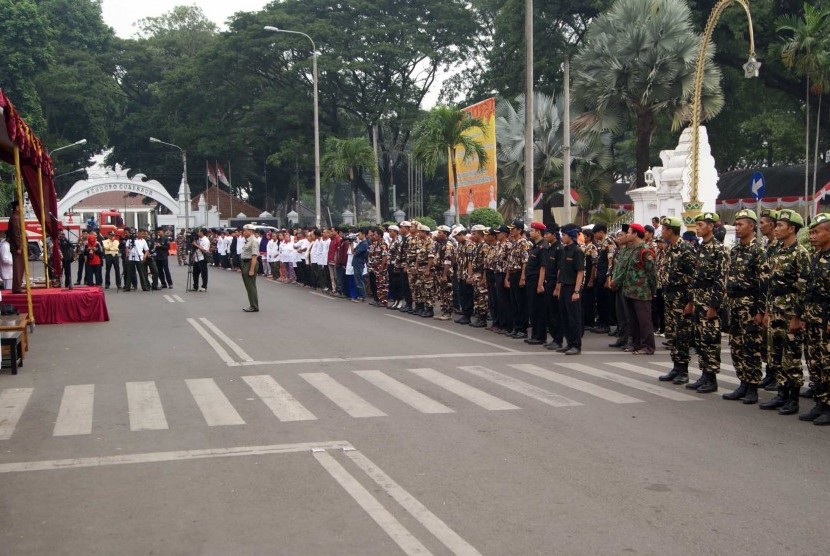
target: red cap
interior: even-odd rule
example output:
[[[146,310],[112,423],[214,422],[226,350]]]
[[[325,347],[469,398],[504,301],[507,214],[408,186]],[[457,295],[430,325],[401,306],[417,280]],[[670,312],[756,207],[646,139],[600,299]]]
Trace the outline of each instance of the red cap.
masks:
[[[633,223],[629,225],[629,229],[642,234],[645,234],[645,229],[641,224],[635,223]]]
[[[541,222],[535,221],[531,223],[531,228],[534,229],[544,232],[546,229],[546,225]]]

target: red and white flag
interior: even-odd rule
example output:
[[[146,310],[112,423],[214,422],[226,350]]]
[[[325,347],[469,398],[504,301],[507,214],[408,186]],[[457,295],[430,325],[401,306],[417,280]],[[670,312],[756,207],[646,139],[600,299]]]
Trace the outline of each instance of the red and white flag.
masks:
[[[216,166],[216,175],[219,181],[225,185],[229,187],[231,186],[220,164],[217,161]]]
[[[209,162],[206,161],[207,172],[207,176],[210,183],[215,186],[217,185],[217,178],[216,174],[213,169],[210,165]]]

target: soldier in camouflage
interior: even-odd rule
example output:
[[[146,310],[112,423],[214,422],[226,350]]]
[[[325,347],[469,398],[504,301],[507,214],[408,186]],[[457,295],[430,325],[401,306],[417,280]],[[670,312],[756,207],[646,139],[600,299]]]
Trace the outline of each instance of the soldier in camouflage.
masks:
[[[784,209],[778,212],[775,233],[779,243],[769,262],[770,270],[767,292],[765,321],[769,337],[769,367],[777,373],[778,393],[773,399],[761,404],[760,408],[766,410],[777,409],[780,415],[789,415],[799,412],[799,391],[803,381],[802,357],[803,331],[804,324],[800,317],[803,313],[804,296],[810,272],[810,258],[805,248],[797,243],[797,232],[803,225],[803,218],[793,211]]]
[[[468,264],[467,283],[473,287],[473,314],[474,318],[469,325],[475,328],[483,328],[487,326],[488,294],[485,271],[485,262],[489,248],[483,239],[486,228],[482,225],[474,225],[471,229],[471,238],[475,248]]]
[[[737,242],[730,250],[727,274],[726,291],[729,320],[730,347],[732,360],[740,383],[737,389],[722,396],[725,400],[743,400],[744,405],[758,403],[758,387],[762,373],[761,347],[764,343],[763,330],[763,318],[765,310],[766,283],[769,271],[765,250],[755,239],[755,228],[757,217],[754,211],[743,209],[736,214],[734,223]]]
[[[455,235],[459,243],[456,254],[456,259],[457,279],[459,287],[459,302],[461,310],[461,316],[453,322],[458,324],[468,325],[472,322],[474,297],[474,290],[472,285],[468,283],[470,264],[475,249],[475,245],[471,238],[467,234],[465,230],[461,230]]]
[[[645,230],[643,226],[633,222],[629,227],[628,252],[619,269],[620,282],[617,284],[621,290],[625,301],[632,341],[633,348],[631,352],[636,355],[652,355],[655,350],[654,332],[651,311],[651,305],[656,289],[657,280],[656,275],[655,255],[644,240]]]
[[[414,315],[426,318],[432,318],[434,314],[432,305],[434,301],[433,284],[433,280],[429,272],[428,268],[430,260],[430,256],[434,249],[430,228],[423,224],[419,224],[419,239],[415,262],[415,287],[417,300]]]
[[[441,310],[441,314],[434,317],[440,320],[451,320],[453,311],[453,279],[455,260],[455,244],[449,240],[450,228],[446,226],[438,226],[434,247],[429,266],[429,273],[433,276],[436,301]]]
[[[525,268],[528,258],[528,254],[531,244],[525,237],[524,228],[524,221],[520,219],[515,219],[510,226],[511,249],[508,254],[507,275],[505,284],[508,288],[511,301],[511,316],[513,333],[509,337],[520,339],[527,338],[528,318],[525,285],[523,277]]]
[[[388,251],[387,271],[389,287],[389,298],[395,302],[386,304],[389,310],[399,310],[403,302],[403,290],[398,269],[398,263],[400,256],[402,241],[400,235],[400,228],[396,225],[390,225],[388,229],[390,240]]]
[[[488,330],[492,330],[498,321],[496,306],[495,276],[495,268],[496,258],[498,254],[497,233],[496,228],[488,228],[485,232],[485,242],[487,243],[488,249],[485,261],[485,272],[487,284],[488,296],[488,316],[492,322],[492,326],[485,327]]]
[[[805,357],[813,384],[815,406],[808,412],[799,416],[801,421],[810,421],[819,426],[830,426],[830,213],[822,213],[815,216],[809,232],[810,242],[815,251],[812,257],[808,279],[808,284],[803,312],[803,318],[805,325]]]
[[[388,247],[383,237],[383,230],[377,227],[374,231],[376,240],[374,245],[375,259],[375,273],[377,306],[386,308],[388,295]]]
[[[416,307],[422,304],[419,296],[420,294],[417,287],[417,274],[416,259],[420,246],[420,233],[418,229],[420,224],[413,221],[411,224],[409,239],[404,254],[404,263],[411,296],[412,302],[408,304],[405,312],[412,314],[416,313]]]
[[[696,218],[696,234],[702,241],[697,253],[696,265],[691,285],[693,296],[692,301],[686,305],[684,312],[692,317],[694,325],[694,341],[698,355],[701,377],[693,383],[687,384],[685,388],[695,390],[699,393],[707,393],[716,392],[718,388],[716,376],[720,369],[721,335],[721,325],[719,313],[724,297],[727,255],[726,248],[713,236],[714,228],[720,216],[713,212],[705,212]]]
[[[765,209],[760,212],[759,230],[763,238],[763,243],[768,264],[778,246],[778,242],[775,238],[774,233],[777,215],[777,210]],[[761,346],[761,352],[762,360],[766,366],[766,374],[759,384],[759,388],[762,388],[768,391],[776,391],[777,387],[776,372],[769,367],[769,337],[765,327],[763,333],[763,340]]]
[[[666,286],[664,291],[666,336],[671,339],[671,358],[674,366],[668,373],[659,377],[659,381],[670,381],[678,385],[688,382],[689,350],[692,326],[691,315],[685,313],[685,307],[692,301],[691,283],[695,267],[696,253],[689,244],[681,239],[681,220],[674,216],[661,219],[661,237],[668,242],[666,258]]]

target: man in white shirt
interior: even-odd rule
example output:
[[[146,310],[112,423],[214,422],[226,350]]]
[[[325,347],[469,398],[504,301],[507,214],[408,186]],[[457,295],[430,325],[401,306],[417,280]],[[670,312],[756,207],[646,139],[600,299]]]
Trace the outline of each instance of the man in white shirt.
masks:
[[[307,253],[311,244],[308,239],[306,239],[303,231],[299,231],[296,236],[293,245],[295,251],[295,255],[297,282],[303,287],[305,287],[309,284],[307,267],[306,262]]]
[[[281,278],[280,271],[280,255],[279,251],[280,244],[277,232],[272,232],[270,239],[267,245],[266,258],[268,264],[271,270],[269,279],[273,281]]]
[[[147,243],[143,238],[137,237],[134,230],[126,241],[125,247],[127,255],[125,284],[123,291],[127,292],[136,286],[136,275],[143,291],[147,291],[151,288],[146,274],[143,270],[143,263],[149,256],[149,247]]]
[[[210,253],[210,242],[206,235],[204,228],[200,228],[197,233],[197,239],[192,243],[193,251],[193,291],[205,292],[207,288],[208,278],[208,268],[206,256]],[[200,276],[202,280],[202,284],[201,289],[199,286]]]
[[[222,231],[217,239],[216,246],[217,252],[219,256],[220,264],[223,268],[227,268],[227,256],[228,246],[226,242],[226,232]]]
[[[2,233],[2,239],[0,242],[0,279],[2,279],[3,285],[3,289],[12,290],[13,278],[13,260],[10,245],[5,237],[5,233]],[[68,287],[71,287],[71,278],[70,278]]]

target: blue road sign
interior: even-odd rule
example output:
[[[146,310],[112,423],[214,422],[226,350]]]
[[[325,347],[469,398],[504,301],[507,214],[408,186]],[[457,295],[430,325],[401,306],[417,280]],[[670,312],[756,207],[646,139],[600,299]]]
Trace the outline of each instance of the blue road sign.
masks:
[[[753,196],[756,201],[760,200],[763,196],[765,191],[765,178],[761,172],[754,172],[751,178],[750,185],[750,189]]]

